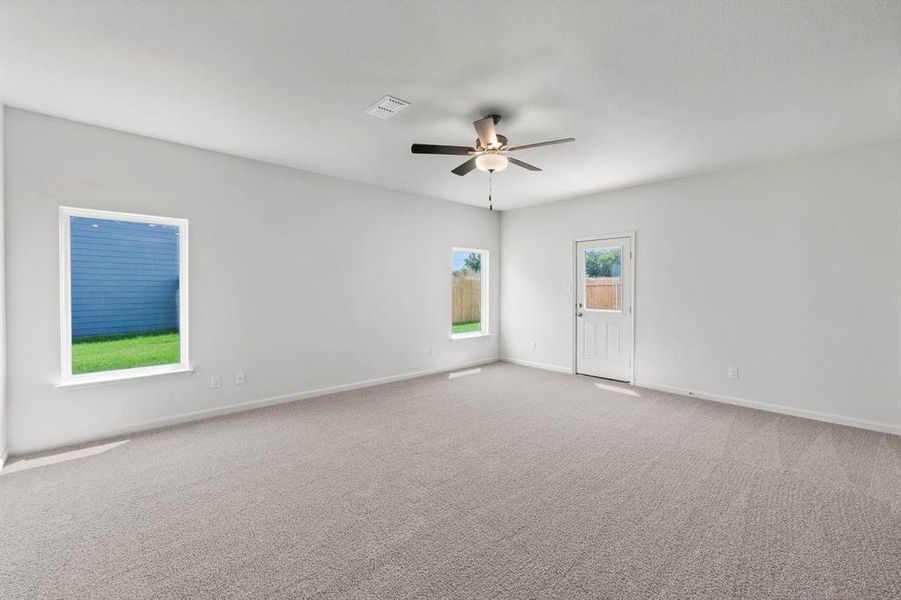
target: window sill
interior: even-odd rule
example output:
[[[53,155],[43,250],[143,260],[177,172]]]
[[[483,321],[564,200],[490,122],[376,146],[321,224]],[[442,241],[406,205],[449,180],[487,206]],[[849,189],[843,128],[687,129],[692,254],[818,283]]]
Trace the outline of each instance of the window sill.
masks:
[[[451,334],[451,340],[457,340],[475,338],[489,337],[491,334],[488,332],[475,332],[471,333]]]
[[[154,377],[192,374],[194,369],[177,365],[171,365],[163,368],[153,367],[102,372],[91,374],[75,375],[55,385],[55,389],[67,389],[94,386]]]

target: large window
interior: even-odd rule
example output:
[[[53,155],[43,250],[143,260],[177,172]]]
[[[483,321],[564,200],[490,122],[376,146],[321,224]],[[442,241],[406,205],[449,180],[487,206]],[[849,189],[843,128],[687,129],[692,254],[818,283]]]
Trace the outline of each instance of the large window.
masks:
[[[484,250],[461,248],[453,248],[452,253],[452,272],[451,276],[452,290],[452,309],[451,330],[453,338],[488,334],[488,252]]]
[[[151,375],[188,369],[187,292],[187,245],[188,225],[187,220],[62,207],[60,211],[61,251],[61,329],[62,385]]]

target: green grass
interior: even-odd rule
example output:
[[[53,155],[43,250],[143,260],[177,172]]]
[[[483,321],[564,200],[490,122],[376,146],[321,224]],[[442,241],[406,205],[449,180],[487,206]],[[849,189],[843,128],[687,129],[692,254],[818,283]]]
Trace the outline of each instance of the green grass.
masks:
[[[452,325],[452,333],[455,334],[462,333],[481,332],[481,324],[479,320],[474,322],[462,323]]]
[[[76,374],[178,363],[180,351],[179,334],[174,332],[130,336],[98,337],[73,340],[72,349],[72,373]]]

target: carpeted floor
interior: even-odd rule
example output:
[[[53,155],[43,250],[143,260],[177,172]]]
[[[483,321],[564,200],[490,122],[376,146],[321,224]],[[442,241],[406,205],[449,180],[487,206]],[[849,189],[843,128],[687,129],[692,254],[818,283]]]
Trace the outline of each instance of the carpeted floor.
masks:
[[[901,597],[901,437],[887,435],[497,363],[465,377],[434,376],[290,404],[144,434],[67,462],[13,469],[0,476],[0,598],[538,598],[683,598],[850,599]]]

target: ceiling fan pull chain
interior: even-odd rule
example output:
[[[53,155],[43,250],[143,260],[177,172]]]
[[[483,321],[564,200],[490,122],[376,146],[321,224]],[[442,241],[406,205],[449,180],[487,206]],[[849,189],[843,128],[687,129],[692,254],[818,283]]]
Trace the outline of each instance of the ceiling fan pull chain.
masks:
[[[488,197],[489,203],[489,210],[493,212],[492,195],[492,181],[493,171],[489,171],[489,193]]]

